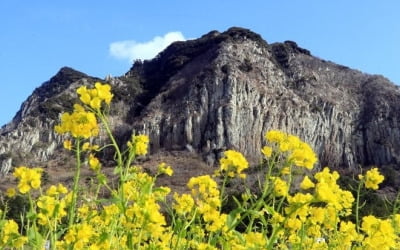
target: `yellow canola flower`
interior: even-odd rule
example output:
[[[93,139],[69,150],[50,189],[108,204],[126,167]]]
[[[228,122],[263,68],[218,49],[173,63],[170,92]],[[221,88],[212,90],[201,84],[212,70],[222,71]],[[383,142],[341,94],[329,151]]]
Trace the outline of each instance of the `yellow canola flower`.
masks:
[[[40,188],[41,182],[41,173],[44,171],[40,168],[28,168],[24,166],[23,166],[16,168],[13,174],[17,179],[19,179],[18,187],[19,191],[23,194],[29,192],[32,188],[36,189]]]
[[[262,149],[262,153],[267,157],[272,154],[273,149],[285,154],[287,157],[288,161],[299,167],[304,167],[308,169],[312,169],[318,159],[315,153],[312,149],[310,145],[302,141],[299,137],[292,135],[287,134],[283,132],[276,130],[271,130],[266,133],[265,138],[267,141],[273,145],[272,150],[270,147],[266,146]]]
[[[4,225],[2,230],[5,235],[17,234],[19,233],[18,224],[13,220],[7,220]]]
[[[380,187],[378,185],[384,180],[384,176],[380,174],[378,168],[372,168],[372,169],[366,172],[365,176],[359,175],[359,179],[365,181],[365,187],[371,189],[376,190]]]
[[[320,207],[311,207],[309,208],[310,220],[312,224],[321,224],[324,222],[327,212],[326,208]]]
[[[22,248],[24,244],[28,241],[28,238],[19,234],[19,227],[17,223],[13,220],[7,220],[1,221],[0,219],[0,224],[2,224],[2,228],[0,228],[0,246],[9,246],[10,242],[12,244],[11,247],[7,247],[4,249],[11,249]]]
[[[175,193],[173,197],[175,201],[173,207],[177,213],[183,215],[192,211],[194,207],[194,201],[191,195],[187,194],[178,195],[180,194]]]
[[[92,112],[85,111],[83,107],[78,104],[74,104],[74,111],[71,113],[63,113],[61,116],[61,124],[55,126],[55,132],[61,134],[70,133],[73,137],[78,138],[87,138],[99,135],[99,129],[96,117],[94,113]]]
[[[399,234],[400,232],[400,214],[396,213],[398,214],[394,214],[393,213],[392,218],[393,225],[395,229],[397,234]],[[1,216],[1,211],[0,214]]]
[[[289,158],[290,161],[293,161],[294,164],[300,167],[304,167],[308,169],[312,169],[314,165],[317,161],[317,157],[309,145],[305,143],[301,143],[299,147],[293,150]]]
[[[68,150],[72,150],[72,144],[71,140],[65,140],[63,143],[63,147]]]
[[[273,151],[272,147],[266,146],[264,146],[261,151],[266,158],[270,158],[272,154]]]
[[[220,171],[223,172],[227,173],[228,176],[232,178],[236,176],[238,176],[241,178],[245,178],[245,174],[242,174],[242,171],[248,168],[248,163],[244,156],[239,152],[232,150],[228,150],[224,152],[224,157],[220,159],[219,164],[220,162]]]
[[[339,211],[345,210],[346,214],[351,213],[352,202],[353,203],[355,199],[351,192],[341,189],[339,185],[335,182],[339,179],[339,175],[336,171],[330,172],[329,168],[325,167],[321,172],[316,173],[314,178],[319,181],[315,184],[315,192],[316,198],[321,201],[325,202],[330,206],[332,206]]]
[[[340,244],[343,248],[344,249],[350,249],[353,244],[353,242],[356,242],[362,240],[362,235],[358,234],[356,229],[356,225],[352,222],[341,221],[340,223],[339,236],[338,240],[339,240],[338,244]]]
[[[335,185],[340,176],[338,172],[336,171],[334,171],[331,173],[329,168],[327,167],[326,166],[323,170],[315,174],[314,176],[316,180],[321,183],[323,182],[328,184],[329,185]]]
[[[69,191],[68,190],[63,184],[59,183],[57,186],[53,185],[52,185],[47,189],[46,194],[49,196],[55,196],[61,194],[65,194]]]
[[[308,176],[305,176],[303,180],[300,185],[300,188],[305,190],[315,187],[315,184],[310,180]]]
[[[261,233],[257,232],[250,232],[244,235],[244,236],[246,243],[245,247],[247,248],[245,249],[262,249],[267,246],[267,241],[265,235]]]
[[[271,130],[266,133],[265,138],[267,140],[270,142],[274,143],[278,143],[278,144],[284,141],[285,135],[286,134],[282,132],[277,130]]]
[[[79,97],[81,101],[85,104],[90,104],[90,102],[91,98],[90,93],[87,88],[86,86],[82,86],[78,88],[76,92],[77,92],[80,97]]]
[[[85,142],[82,146],[82,151],[86,151],[89,150],[90,146],[90,143],[89,142]]]
[[[283,167],[280,172],[282,175],[289,175],[291,172],[291,168],[289,167]]]
[[[207,243],[199,242],[201,243],[196,242],[192,242],[193,247],[189,249],[204,250],[216,250],[218,249],[213,246]]]
[[[361,226],[361,230],[365,232],[368,236],[363,239],[363,244],[366,249],[395,249],[396,245],[396,236],[395,231],[390,220],[385,220],[379,219],[371,215],[363,217]]]
[[[91,150],[97,151],[99,148],[99,146],[97,145],[92,145],[88,142],[85,142],[82,146],[82,151],[86,151]]]
[[[14,197],[16,194],[16,190],[13,188],[8,188],[6,191],[6,196],[10,198]],[[0,215],[1,217],[1,212]]]
[[[21,248],[21,250],[28,241],[28,237],[24,236],[18,236],[18,237],[13,243],[13,247],[17,248],[17,249]]]
[[[42,195],[44,196],[40,196],[37,200],[37,204],[38,208],[40,208],[38,215],[38,223],[41,225],[46,225],[51,228],[56,224],[53,223],[59,223],[63,217],[67,215],[66,209],[66,205],[65,201],[61,201],[56,198],[53,196]]]
[[[110,103],[113,97],[113,95],[111,92],[111,86],[108,84],[101,84],[100,82],[96,82],[95,85],[95,87],[97,91],[98,97],[102,100],[104,100],[107,104],[111,104]]]
[[[203,219],[206,224],[206,230],[210,232],[215,232],[224,228],[227,220],[227,214],[220,214],[221,203],[220,194],[217,183],[208,175],[203,175],[205,176],[193,177],[188,181],[188,186],[191,190],[192,197],[198,209],[198,213],[201,214]],[[189,197],[184,197],[187,199]]]
[[[67,186],[66,188],[63,184],[59,183],[57,186],[57,192],[60,194],[67,194],[68,192]]]
[[[165,175],[172,176],[173,174],[173,168],[172,170],[171,166],[167,165],[167,164],[163,162],[159,164],[158,168],[158,172],[162,174],[167,174]]]
[[[300,219],[294,218],[290,217],[292,218],[288,218],[285,223],[285,228],[286,228],[293,232],[293,231],[297,231],[301,228],[302,224],[302,221]]]
[[[132,135],[132,137],[131,139],[127,144],[129,148],[134,149],[135,154],[139,156],[142,155],[146,155],[148,151],[149,137],[146,135]]]
[[[73,249],[87,249],[87,245],[91,242],[94,237],[98,236],[98,234],[95,230],[92,225],[85,222],[84,222],[80,224],[74,224],[68,231],[65,235],[64,238],[65,244],[66,242],[68,246],[73,246]]]
[[[194,177],[190,178],[190,179],[187,185],[191,190],[193,198],[200,200],[207,200],[214,197],[219,197],[220,194],[217,183],[208,175],[204,175],[202,176]]]
[[[297,193],[292,196],[289,196],[288,199],[289,204],[305,204],[310,202],[314,199],[313,195],[312,195],[308,193],[302,194],[304,193]]]
[[[57,189],[58,188],[54,185],[52,185],[47,189],[46,194],[49,196],[56,196],[58,194]]]
[[[98,158],[96,157],[92,154],[90,154],[89,157],[89,166],[93,171],[97,171],[100,170],[101,166],[101,164]]]
[[[207,230],[211,232],[216,232],[224,227],[227,219],[227,214],[222,214],[218,211],[213,210],[213,212],[204,214],[203,217],[206,222],[208,222],[208,224],[206,227]]]
[[[273,179],[274,183],[274,192],[277,197],[281,196],[285,196],[284,197],[288,195],[289,187],[287,183],[285,181],[278,177],[276,177]]]
[[[85,104],[96,110],[100,110],[103,100],[108,106],[113,98],[113,94],[111,92],[111,86],[108,84],[103,84],[99,82],[95,82],[95,88],[89,89],[85,86],[82,86],[77,89],[77,92],[81,101]]]
[[[155,198],[150,196],[140,202],[132,204],[131,206],[127,207],[125,214],[127,218],[131,218],[134,220],[124,222],[123,225],[133,231],[137,230],[141,230],[144,232],[146,232],[144,236],[143,241],[136,243],[141,243],[150,240],[155,240],[161,238],[166,229],[166,221],[164,215],[160,211],[160,207]]]

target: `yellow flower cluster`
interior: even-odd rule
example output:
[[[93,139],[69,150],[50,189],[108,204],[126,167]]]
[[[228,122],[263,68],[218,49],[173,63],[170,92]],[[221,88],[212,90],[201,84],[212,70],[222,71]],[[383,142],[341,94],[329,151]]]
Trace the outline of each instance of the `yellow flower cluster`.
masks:
[[[317,161],[317,157],[310,145],[302,141],[296,136],[287,134],[276,130],[272,130],[266,133],[265,138],[268,142],[272,144],[272,147],[265,146],[262,151],[265,157],[269,158],[271,155],[274,149],[281,153],[286,153],[288,161],[293,164],[300,167],[304,167],[308,169],[312,169],[314,165]]]
[[[50,228],[51,228],[58,223],[60,223],[62,219],[63,218],[67,215],[66,208],[66,200],[62,199],[61,199],[56,195],[52,196],[48,195],[42,195],[44,196],[40,196],[37,200],[37,207],[39,208],[38,219],[38,223],[41,225],[46,225]]]
[[[377,186],[384,180],[384,176],[380,174],[378,169],[377,168],[373,168],[367,172],[365,176],[361,175],[359,175],[359,179],[363,181],[364,181],[365,187],[371,189],[376,190],[380,187]]]
[[[89,89],[85,86],[82,86],[77,89],[77,92],[79,95],[80,100],[85,104],[96,110],[100,109],[103,101],[108,105],[109,105],[112,99],[113,95],[111,92],[111,86],[107,84],[103,84],[99,82],[95,82],[95,88]]]
[[[337,239],[332,242],[336,243],[332,245],[337,246],[342,248],[340,249],[351,249],[355,242],[359,242],[363,240],[363,236],[357,233],[356,225],[353,222],[349,221],[341,221],[340,224],[339,229],[339,233]]]
[[[184,194],[180,195],[176,193],[175,192],[174,197],[175,202],[173,206],[173,207],[177,214],[180,215],[184,216],[185,215],[188,213],[192,212],[192,211],[194,207],[195,203],[191,195],[189,194]]]
[[[41,185],[41,175],[43,171],[41,168],[28,168],[24,166],[23,166],[16,168],[13,174],[18,180],[19,178],[18,188],[20,193],[24,194],[28,192],[32,189],[39,189]]]
[[[0,245],[1,249],[5,249],[18,248],[22,248],[24,245],[28,240],[28,238],[24,236],[21,236],[19,232],[19,227],[17,223],[15,221],[11,220],[5,220],[1,221],[0,219]]]
[[[57,246],[62,249],[67,248],[71,246],[75,249],[112,249],[118,246],[118,249],[169,249],[167,246],[171,240],[171,230],[167,225],[165,217],[161,212],[161,208],[158,202],[165,199],[169,192],[169,188],[161,187],[153,191],[154,178],[135,167],[129,170],[128,180],[123,185],[124,196],[126,202],[123,207],[114,203],[104,205],[100,208],[94,203],[91,205],[87,203],[78,208],[78,213],[79,223],[74,224],[68,231],[61,241],[57,241]]]
[[[58,196],[62,194],[66,194],[68,193],[68,189],[62,184],[58,184],[57,186],[53,185],[52,185],[47,189],[46,194],[49,196]]]
[[[247,161],[241,153],[233,150],[228,150],[224,152],[224,157],[220,159],[220,170],[222,173],[226,173],[228,177],[234,178],[232,177],[239,176],[240,178],[244,178],[247,176],[241,172],[246,169],[247,169],[249,165]]]
[[[288,196],[288,206],[284,209],[286,219],[284,223],[284,227],[287,231],[286,239],[293,244],[301,244],[304,246],[316,246],[315,239],[325,239],[327,233],[334,233],[338,228],[338,222],[341,222],[340,217],[349,215],[354,202],[354,198],[351,192],[342,190],[336,182],[339,177],[337,172],[331,173],[327,167],[322,171],[315,174],[316,183],[312,182],[309,177],[305,177],[302,182],[301,187],[308,190],[314,188],[314,193],[298,193]],[[341,244],[347,246],[351,246],[353,242],[359,240],[359,236],[356,232],[353,224],[346,223],[342,221],[340,232],[337,236],[342,240]],[[325,240],[320,240],[317,245],[323,249],[327,248]]]
[[[16,192],[15,188],[8,188],[6,191],[6,196],[10,198],[14,197],[15,196],[17,192]],[[1,212],[0,215],[1,217]]]
[[[206,229],[210,232],[215,232],[222,229],[225,225],[227,215],[220,212],[221,204],[220,194],[217,183],[208,175],[203,175],[205,176],[193,177],[188,181],[188,186],[191,190],[192,196],[194,200],[197,207],[198,212],[202,215],[203,219],[206,224]]]
[[[123,221],[123,226],[127,229],[133,232],[138,232],[142,231],[143,233],[140,239],[135,239],[137,244],[140,245],[144,242],[154,240],[158,241],[159,240],[163,241],[162,238],[169,237],[165,234],[167,227],[165,218],[160,211],[160,207],[155,198],[151,196],[147,196],[146,200],[142,200],[138,203],[135,203],[128,207],[125,214],[126,221]]]
[[[267,238],[264,233],[258,232],[251,232],[247,233],[244,233],[238,236],[238,235],[232,236],[235,237],[229,240],[229,245],[232,247],[228,249],[231,249],[239,250],[258,249],[256,250],[262,249],[266,249],[267,242]]]
[[[129,148],[133,148],[135,153],[137,156],[146,155],[148,151],[149,138],[145,135],[132,135],[132,137],[131,139],[127,144]]]
[[[396,245],[396,236],[392,221],[390,219],[382,220],[370,215],[363,218],[361,226],[361,230],[365,232],[366,236],[363,241],[367,249],[398,249],[399,245],[398,246],[398,241]]]
[[[101,167],[101,163],[100,163],[99,159],[92,154],[89,154],[89,166],[92,170],[97,172],[98,171],[99,171]]]
[[[61,124],[55,126],[55,131],[60,134],[70,133],[73,137],[78,138],[83,138],[88,139],[86,138],[97,136],[99,132],[99,128],[95,114],[92,112],[85,111],[84,107],[78,104],[74,104],[74,111],[71,113],[63,113],[61,116]],[[72,145],[70,144],[64,144],[64,147],[71,149]]]
[[[348,215],[351,213],[352,203],[354,202],[354,198],[351,192],[346,190],[341,189],[341,188],[337,183],[338,177],[339,179],[339,174],[335,171],[331,173],[329,168],[325,168],[320,172],[315,175],[315,179],[319,181],[315,186],[315,190],[316,198],[320,201],[325,202],[329,206],[333,207],[338,211],[345,211],[345,214]]]
[[[315,185],[310,179],[308,176],[305,176],[303,179],[303,180],[300,185],[300,188],[305,190],[315,187]]]
[[[86,223],[79,223],[81,224],[76,224],[71,228],[70,228],[65,236],[64,235],[65,242],[59,242],[58,245],[59,247],[66,246],[73,246],[73,249],[85,249],[90,241],[91,241],[93,237],[97,236],[97,235],[93,226]]]
[[[134,173],[133,172],[129,179],[123,185],[123,189],[125,198],[129,200],[134,201],[139,199],[142,194],[149,192],[142,192],[145,190],[141,190],[141,188],[146,186],[146,184],[151,183],[153,183],[154,179],[153,177],[141,171],[140,172]]]
[[[167,164],[163,162],[159,164],[158,169],[158,173],[163,174],[167,174],[165,175],[172,176],[173,174],[173,168],[172,170],[171,166],[167,165]]]
[[[278,197],[282,196],[286,196],[288,195],[289,187],[286,181],[285,181],[279,177],[271,177],[272,181],[273,179],[274,187],[274,194]]]

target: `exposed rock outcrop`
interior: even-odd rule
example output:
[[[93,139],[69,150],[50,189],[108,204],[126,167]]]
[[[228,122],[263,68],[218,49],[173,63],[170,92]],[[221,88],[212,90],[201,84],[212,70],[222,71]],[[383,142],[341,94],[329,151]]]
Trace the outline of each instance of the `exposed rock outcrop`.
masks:
[[[152,153],[162,150],[188,150],[199,154],[210,164],[215,163],[222,151],[232,148],[241,151],[255,164],[259,158],[264,134],[271,129],[278,129],[295,134],[311,144],[320,157],[320,164],[334,167],[355,168],[359,165],[400,165],[400,89],[382,76],[370,75],[314,57],[310,52],[291,41],[269,44],[257,34],[245,29],[232,28],[222,33],[213,31],[196,40],[174,43],[152,60],[143,62],[137,61],[125,76],[107,78],[115,93],[114,106],[111,112],[114,128],[122,145],[132,131],[150,134]],[[74,91],[79,85],[92,83],[98,79],[64,67],[58,74],[35,91],[22,106],[13,121],[0,130],[0,158],[3,172],[20,163],[27,164],[43,162],[59,154],[62,138],[51,131],[58,118],[58,112],[70,109],[75,100]]]
[[[322,165],[353,168],[359,165],[370,165],[399,164],[400,140],[399,136],[400,106],[400,89],[383,77],[365,74],[312,56],[309,51],[298,47],[295,43],[290,41],[269,45],[251,32],[241,29],[232,29],[222,34],[213,33],[202,38],[207,41],[207,49],[192,57],[186,57],[184,52],[174,51],[173,56],[188,58],[175,74],[171,75],[136,120],[136,127],[151,135],[153,150],[164,149],[183,148],[187,143],[210,158],[218,158],[218,153],[228,148],[234,148],[241,151],[254,161],[259,158],[259,149],[263,142],[263,136],[269,129],[279,129],[298,135],[311,144],[319,154]],[[154,66],[160,58],[146,63],[141,67]],[[161,56],[167,53],[168,49]]]

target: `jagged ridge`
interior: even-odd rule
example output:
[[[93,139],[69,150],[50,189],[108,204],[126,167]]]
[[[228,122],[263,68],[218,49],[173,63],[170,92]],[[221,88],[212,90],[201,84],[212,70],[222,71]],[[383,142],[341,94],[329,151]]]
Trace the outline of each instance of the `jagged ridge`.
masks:
[[[300,136],[304,140],[311,143],[320,156],[321,164],[336,167],[356,168],[360,165],[399,165],[400,139],[400,90],[383,77],[365,74],[312,56],[310,52],[291,41],[269,44],[257,34],[245,29],[232,28],[225,32],[213,31],[196,40],[174,43],[152,60],[142,62],[138,60],[124,76],[107,79],[116,94],[114,108],[111,112],[114,129],[122,143],[133,130],[150,134],[152,153],[167,150],[190,150],[200,155],[212,165],[224,149],[232,148],[242,151],[253,163],[257,162],[264,133],[270,129],[280,129]],[[68,68],[63,68],[56,76],[35,91],[24,104],[12,123],[1,130],[0,160],[3,160],[3,172],[16,163],[12,151],[30,152],[34,144],[41,144],[30,155],[30,160],[37,162],[51,158],[59,149],[62,138],[50,132],[59,112],[64,110],[74,102],[73,92],[78,85],[92,83],[97,79]],[[61,96],[64,104],[56,104]]]

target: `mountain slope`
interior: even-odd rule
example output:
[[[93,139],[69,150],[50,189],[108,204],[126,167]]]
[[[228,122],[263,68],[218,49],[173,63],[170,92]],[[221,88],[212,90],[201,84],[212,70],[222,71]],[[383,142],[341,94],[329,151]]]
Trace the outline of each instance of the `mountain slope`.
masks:
[[[222,33],[213,31],[196,40],[174,43],[152,60],[142,62],[138,60],[124,76],[105,79],[112,85],[115,96],[111,113],[114,130],[122,145],[133,131],[149,134],[151,141],[151,152],[175,151],[190,152],[201,157],[210,165],[214,164],[223,150],[232,148],[243,152],[253,163],[257,163],[264,133],[271,129],[278,129],[297,135],[311,144],[320,157],[320,164],[340,168],[356,168],[360,165],[400,165],[400,89],[382,76],[365,74],[312,56],[308,50],[298,47],[296,43],[289,41],[282,43],[269,44],[257,34],[243,28],[232,28]],[[64,67],[57,75],[37,89],[22,106],[13,121],[0,130],[0,151],[1,171],[6,174],[12,167],[20,164],[31,165],[43,164],[62,155],[61,143],[62,138],[52,132],[60,111],[69,111],[75,99],[74,90],[82,84],[91,84],[98,79]],[[60,158],[58,167],[63,167],[63,162]]]

